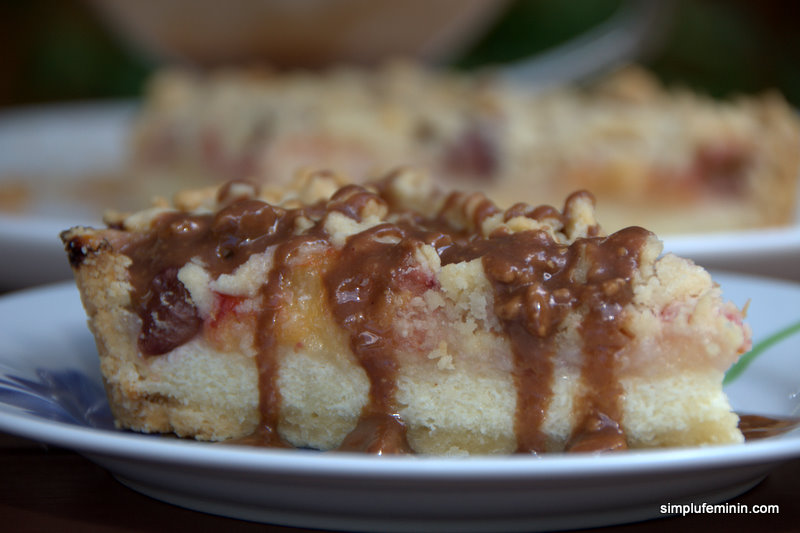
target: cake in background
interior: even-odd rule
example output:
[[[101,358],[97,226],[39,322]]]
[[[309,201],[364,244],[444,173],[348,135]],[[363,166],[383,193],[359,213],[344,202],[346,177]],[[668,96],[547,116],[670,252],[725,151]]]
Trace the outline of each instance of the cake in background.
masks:
[[[232,179],[249,179],[262,184],[285,184],[301,166],[326,167],[365,182],[396,166],[413,165],[431,173],[447,187],[485,192],[506,208],[522,197],[555,204],[574,190],[587,189],[598,198],[599,217],[610,231],[630,225],[644,225],[663,235],[783,226],[794,221],[800,160],[800,123],[792,107],[776,92],[719,101],[685,89],[665,87],[646,71],[636,66],[623,67],[588,84],[568,84],[541,90],[501,81],[490,73],[466,74],[423,67],[413,62],[396,62],[371,70],[340,66],[323,72],[280,72],[261,69],[227,69],[201,74],[171,68],[153,78],[134,128],[131,151],[133,168],[144,179],[177,183],[173,190],[195,183],[212,183]]]

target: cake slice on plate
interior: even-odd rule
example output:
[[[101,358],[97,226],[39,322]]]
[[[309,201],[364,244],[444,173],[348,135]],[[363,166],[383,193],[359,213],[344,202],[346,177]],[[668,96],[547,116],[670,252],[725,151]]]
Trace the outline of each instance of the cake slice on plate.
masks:
[[[182,437],[377,453],[472,454],[536,453],[735,443],[743,439],[721,385],[724,372],[751,344],[741,310],[722,299],[720,289],[700,266],[662,251],[659,239],[645,229],[633,226],[606,236],[594,218],[594,199],[585,191],[569,195],[562,209],[517,204],[503,211],[480,193],[440,193],[419,172],[399,170],[370,185],[352,185],[327,172],[307,172],[288,188],[265,190],[241,181],[182,194],[137,214],[110,216],[107,229],[72,228],[62,235],[97,345],[111,408],[120,427],[145,432],[172,432]]]

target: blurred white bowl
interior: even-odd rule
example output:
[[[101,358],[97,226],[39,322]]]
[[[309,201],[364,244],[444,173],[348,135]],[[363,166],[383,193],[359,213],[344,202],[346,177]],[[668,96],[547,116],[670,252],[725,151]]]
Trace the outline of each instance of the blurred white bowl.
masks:
[[[506,5],[506,1],[462,0],[240,0],[222,2],[218,0],[167,0],[159,2],[131,0],[90,0],[96,9],[119,34],[147,56],[160,61],[178,61],[207,66],[247,62],[265,62],[284,67],[316,67],[338,62],[371,64],[395,55],[435,62],[445,60],[469,44],[501,14]]]

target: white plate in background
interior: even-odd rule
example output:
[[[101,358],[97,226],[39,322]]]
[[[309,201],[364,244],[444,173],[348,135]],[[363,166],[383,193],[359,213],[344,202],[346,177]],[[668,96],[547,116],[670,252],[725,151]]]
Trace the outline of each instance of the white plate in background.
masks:
[[[101,224],[102,210],[93,203],[83,200],[82,191],[78,188],[89,176],[107,174],[109,180],[122,178],[115,173],[124,160],[129,126],[136,109],[135,103],[117,101],[21,108],[0,113],[0,186],[21,184],[28,194],[19,213],[0,210],[0,248],[4,256],[0,264],[0,291],[71,278],[71,272],[59,236],[60,232],[75,225],[97,225]]]
[[[0,296],[0,430],[77,451],[108,470],[124,484],[152,497],[191,509],[243,519],[310,528],[331,528],[355,531],[527,531],[600,526],[660,517],[662,504],[719,503],[745,492],[782,463],[800,456],[800,431],[739,445],[623,452],[604,455],[582,454],[456,458],[400,456],[382,457],[346,453],[259,449],[198,442],[115,430],[102,387],[95,344],[87,329],[77,291],[70,282]],[[726,390],[736,411],[777,416],[800,415],[800,337],[799,333],[769,347]],[[741,306],[750,299],[748,318],[756,342],[800,320],[800,285],[715,272],[726,298]]]
[[[665,251],[672,252],[680,256],[690,258],[705,268],[729,270],[754,275],[777,277],[789,280],[800,281],[800,220],[790,227],[731,232],[724,232],[705,234],[667,236],[663,237]]]
[[[128,130],[136,109],[135,102],[83,103],[0,112],[0,185],[24,178],[35,193],[27,209],[16,215],[0,211],[0,249],[4,252],[0,265],[0,291],[72,278],[58,234],[75,225],[99,225],[104,208],[117,206],[81,201],[79,186],[86,188],[86,174],[103,175],[104,187],[126,177],[118,170],[125,159]],[[665,250],[693,259],[705,267],[800,280],[800,219],[792,227],[729,233],[700,234],[665,238]]]

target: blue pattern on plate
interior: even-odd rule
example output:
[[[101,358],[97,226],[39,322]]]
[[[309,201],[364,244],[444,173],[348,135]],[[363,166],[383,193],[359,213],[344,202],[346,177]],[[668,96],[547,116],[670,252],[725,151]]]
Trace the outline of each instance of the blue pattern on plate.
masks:
[[[35,371],[35,379],[18,376],[9,368],[4,368],[0,364],[0,404],[13,406],[40,418],[101,429],[115,429],[114,422],[103,387],[83,373],[71,369],[59,370],[39,368]]]

